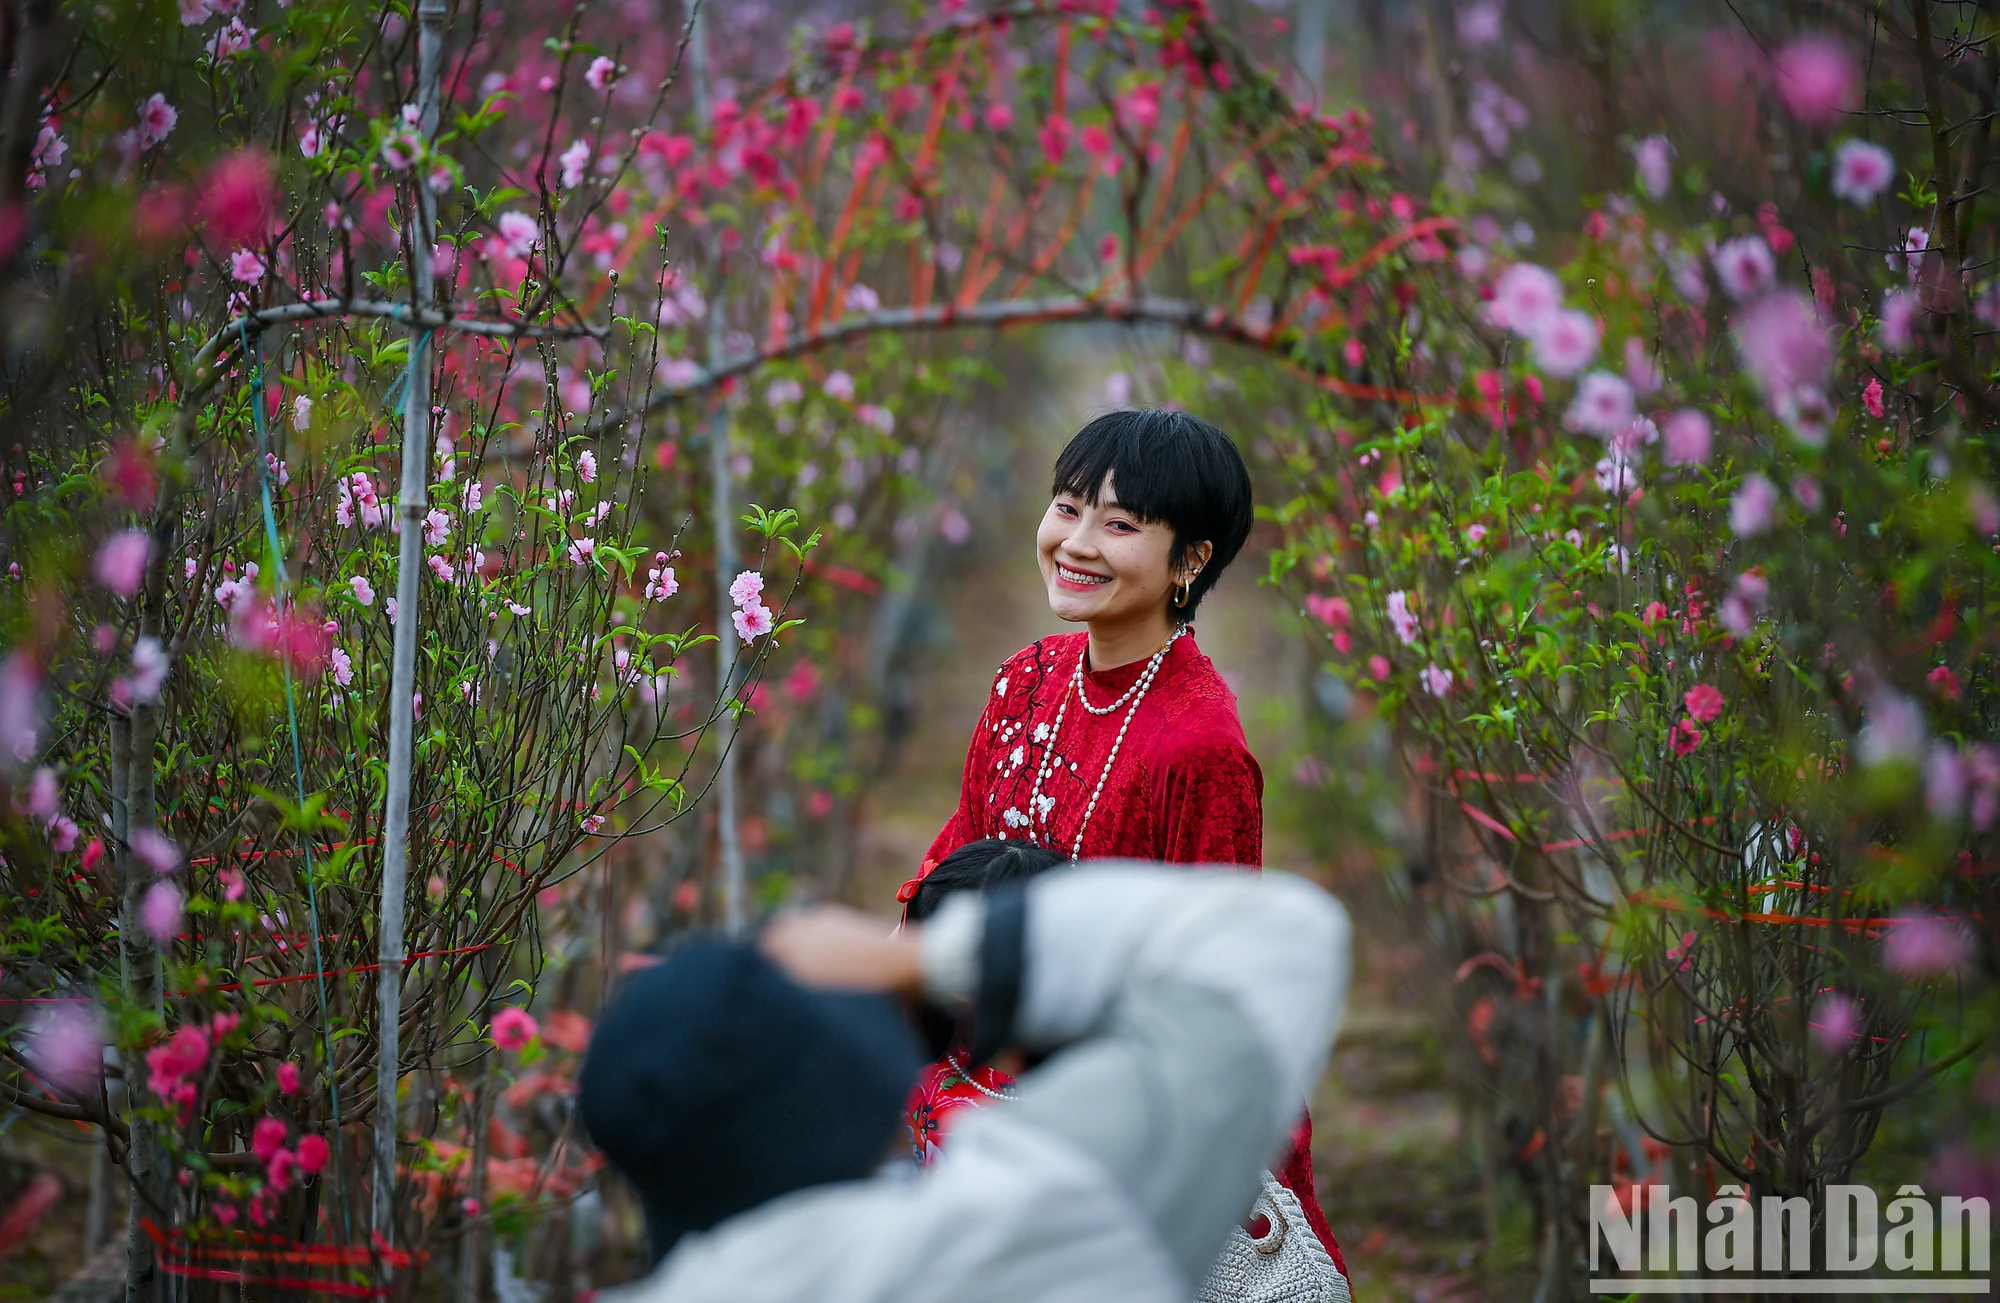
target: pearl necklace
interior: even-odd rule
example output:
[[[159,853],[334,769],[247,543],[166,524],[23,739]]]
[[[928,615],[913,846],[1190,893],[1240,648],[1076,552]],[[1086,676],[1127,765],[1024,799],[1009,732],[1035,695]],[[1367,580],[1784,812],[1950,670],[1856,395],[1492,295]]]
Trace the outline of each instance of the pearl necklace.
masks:
[[[993,1099],[1004,1100],[1012,1098],[1012,1090],[995,1091],[974,1079],[971,1069],[961,1065],[954,1054],[947,1053],[944,1060],[957,1074],[964,1083],[970,1085],[979,1092]]]
[[[1040,804],[1042,786],[1052,767],[1061,730],[1072,692],[1087,712],[1099,716],[1109,715],[1131,702],[1091,796],[1071,847],[1070,860],[1078,862],[1086,830],[1102,795],[1132,720],[1173,645],[1191,626],[1182,625],[1153,656],[1135,683],[1111,705],[1100,708],[1089,703],[1084,686],[1084,664],[1088,657],[1088,641],[1086,637],[1072,676],[1070,688],[1066,691],[1050,734],[1031,791],[1028,810],[1030,842],[1042,844],[1035,822],[1043,817]]]

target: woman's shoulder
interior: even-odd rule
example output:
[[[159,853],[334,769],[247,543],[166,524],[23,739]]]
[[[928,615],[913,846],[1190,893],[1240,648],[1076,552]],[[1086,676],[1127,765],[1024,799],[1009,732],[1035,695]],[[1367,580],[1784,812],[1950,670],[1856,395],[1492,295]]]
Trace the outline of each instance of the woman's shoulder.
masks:
[[[995,672],[993,695],[1003,698],[1031,687],[1055,673],[1069,674],[1088,634],[1084,632],[1051,635],[1037,640],[1008,657]]]
[[[1163,711],[1154,754],[1171,762],[1190,759],[1217,760],[1241,757],[1254,765],[1241,724],[1234,692],[1209,658],[1189,638],[1185,657],[1160,684]]]

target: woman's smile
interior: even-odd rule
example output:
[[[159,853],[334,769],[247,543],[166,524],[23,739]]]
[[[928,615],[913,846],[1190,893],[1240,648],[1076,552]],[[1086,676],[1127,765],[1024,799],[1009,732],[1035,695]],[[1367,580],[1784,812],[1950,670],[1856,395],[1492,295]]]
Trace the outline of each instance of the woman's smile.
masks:
[[[1055,566],[1059,584],[1082,592],[1111,582],[1111,577],[1074,569],[1058,561]]]

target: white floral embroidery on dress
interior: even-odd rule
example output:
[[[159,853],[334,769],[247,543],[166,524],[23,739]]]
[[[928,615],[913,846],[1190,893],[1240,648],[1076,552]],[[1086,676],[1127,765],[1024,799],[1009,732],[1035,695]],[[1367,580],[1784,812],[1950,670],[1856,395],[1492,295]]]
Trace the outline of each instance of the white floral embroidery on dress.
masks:
[[[1040,822],[1046,823],[1055,802],[1053,797],[1048,795],[1041,795],[1035,801],[1036,811]]]
[[[1025,747],[1017,745],[1009,755],[1010,768],[1018,768],[1025,763],[1026,757]]]
[[[1027,816],[1021,812],[1018,808],[1010,806],[1003,814],[1003,821],[1011,828],[1018,828],[1026,825],[1030,822]]]
[[[993,693],[997,696],[1005,696],[1008,683],[1008,676],[1002,675],[996,681]]]
[[[1049,734],[1049,726],[1047,722],[1037,723],[1033,733],[1034,740],[1038,742],[1047,742]]]

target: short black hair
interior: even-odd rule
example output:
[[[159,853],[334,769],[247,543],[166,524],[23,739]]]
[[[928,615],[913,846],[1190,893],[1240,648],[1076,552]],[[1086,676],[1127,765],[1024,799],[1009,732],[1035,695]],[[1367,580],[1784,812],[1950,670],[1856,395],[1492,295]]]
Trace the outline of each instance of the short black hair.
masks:
[[[905,910],[906,922],[921,922],[932,916],[952,894],[985,891],[1006,883],[1025,880],[1066,861],[1065,855],[1030,842],[990,838],[968,843],[944,858],[924,877],[908,901]]]
[[[1241,453],[1230,438],[1214,425],[1182,411],[1140,409],[1111,412],[1092,420],[1075,435],[1056,460],[1052,493],[1073,495],[1095,506],[1107,476],[1114,476],[1117,502],[1142,521],[1164,523],[1175,532],[1169,567],[1183,566],[1196,544],[1209,541],[1214,551],[1191,586],[1185,607],[1169,605],[1169,616],[1185,624],[1245,543],[1254,520],[1251,481]]]
[[[1067,857],[1046,847],[1023,841],[989,838],[965,844],[942,860],[925,876],[905,905],[905,922],[922,922],[936,913],[950,896],[968,892],[978,893],[1030,878],[1066,862]],[[933,1062],[969,1041],[968,1028],[952,1016],[928,1005],[912,1010],[912,1030]]]

